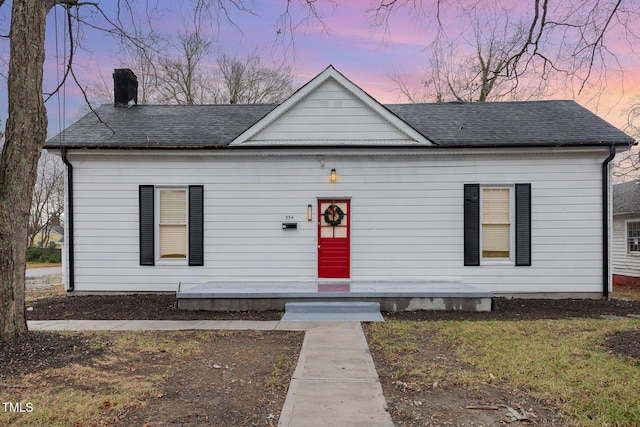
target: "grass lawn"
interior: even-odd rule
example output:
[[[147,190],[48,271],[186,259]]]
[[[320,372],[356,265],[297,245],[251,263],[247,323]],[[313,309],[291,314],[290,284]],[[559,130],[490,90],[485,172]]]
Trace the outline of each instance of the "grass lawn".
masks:
[[[60,283],[61,284],[56,284],[46,287],[31,288],[27,288],[25,297],[28,307],[30,302],[39,299],[59,296],[61,297],[66,296],[66,292],[64,288],[64,285]]]
[[[28,262],[26,268],[38,268],[57,267],[61,267],[63,263],[42,263]]]
[[[567,425],[584,426],[640,426],[640,401],[637,394],[640,389],[640,360],[610,354],[604,345],[606,336],[631,329],[640,329],[640,320],[631,318],[614,320],[596,319],[543,320],[529,321],[449,321],[427,322],[389,321],[370,325],[372,342],[381,346],[385,360],[391,364],[393,378],[428,386],[434,383],[446,381],[473,386],[489,383],[507,390],[524,391],[536,399],[556,404],[570,419]],[[457,358],[470,368],[463,369],[447,360],[435,361],[420,357],[419,352],[425,341],[434,339],[454,345]]]

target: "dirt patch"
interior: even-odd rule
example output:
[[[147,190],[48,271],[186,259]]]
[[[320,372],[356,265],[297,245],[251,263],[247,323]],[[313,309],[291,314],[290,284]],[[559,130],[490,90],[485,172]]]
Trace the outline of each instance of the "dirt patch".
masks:
[[[0,388],[4,402],[43,402],[34,392],[78,396],[77,406],[86,408],[74,415],[75,406],[72,401],[66,408],[58,401],[61,413],[57,414],[53,408],[41,408],[42,403],[33,403],[33,414],[0,413],[0,425],[19,425],[29,417],[44,416],[43,425],[69,425],[160,426],[165,425],[268,426],[277,424],[302,342],[303,332],[246,331],[239,332],[219,331],[169,333],[145,331],[133,333],[137,344],[134,350],[119,341],[127,332],[62,334],[43,332],[30,332],[12,341],[0,344]],[[118,399],[122,383],[141,381],[151,384],[124,401]],[[175,348],[187,341],[192,351],[183,356]],[[48,410],[50,415],[37,414]],[[43,370],[64,367],[68,369]]]
[[[0,341],[0,379],[14,378],[25,374],[38,372],[45,369],[62,367],[74,363],[82,363],[100,353],[94,346],[92,339],[82,336],[67,335],[55,333],[29,332],[20,336],[9,342]]]
[[[77,296],[56,296],[34,300],[27,304],[31,308],[27,313],[28,320],[54,320],[77,319],[106,320],[265,320],[279,320],[282,316],[282,312],[276,311],[246,312],[217,312],[177,310],[175,306],[175,296],[164,294],[136,294],[134,295],[99,295]]]
[[[560,426],[564,426],[559,409],[550,402],[540,402],[528,396],[526,392],[516,393],[505,390],[494,384],[487,382],[474,386],[469,386],[457,382],[453,375],[427,385],[411,373],[403,373],[393,372],[393,360],[389,360],[383,356],[383,349],[374,344],[370,347],[390,413],[395,424],[402,426],[490,426],[498,424]],[[417,366],[431,365],[449,373],[458,372],[472,372],[476,368],[456,358],[457,347],[452,343],[439,340],[436,332],[430,332],[415,339],[418,345],[411,355]],[[365,332],[371,343],[369,325],[365,325]],[[512,419],[514,413],[522,417],[520,421]]]
[[[485,321],[490,320],[506,321],[519,320],[562,319],[573,318],[598,318],[604,316],[617,316],[640,315],[640,300],[614,299],[610,301],[577,299],[560,299],[556,300],[540,299],[508,299],[500,298],[496,300],[496,309],[490,312],[427,311],[387,313],[385,318],[399,320],[420,320],[424,321],[447,320]]]
[[[458,383],[453,377],[427,385],[421,385],[411,373],[399,375],[405,379],[392,380],[399,374],[392,372],[393,362],[384,358],[382,349],[372,344],[371,351],[387,402],[389,411],[395,424],[401,426],[491,426],[500,423],[517,425],[530,424],[549,426],[564,426],[558,410],[552,403],[535,401],[525,393],[515,394],[487,382],[473,387]],[[450,372],[472,371],[475,369],[457,358],[455,345],[438,340],[434,331],[430,336],[420,336],[421,347],[412,352],[412,358],[416,361],[416,365],[432,365]],[[512,411],[523,417],[522,422],[515,422],[506,415],[513,415]],[[369,328],[365,324],[365,333],[369,336]]]
[[[633,330],[621,332],[607,337],[605,344],[611,353],[619,355],[626,356],[639,360],[640,360],[640,329],[636,330]]]
[[[120,415],[116,425],[129,426],[143,419],[152,426],[193,424],[198,425],[243,426],[276,425],[287,393],[289,382],[295,368],[303,337],[303,333],[259,332],[230,333],[203,343],[203,352],[197,356],[175,362],[165,380],[158,385],[158,394],[148,397],[149,404],[145,407]]]

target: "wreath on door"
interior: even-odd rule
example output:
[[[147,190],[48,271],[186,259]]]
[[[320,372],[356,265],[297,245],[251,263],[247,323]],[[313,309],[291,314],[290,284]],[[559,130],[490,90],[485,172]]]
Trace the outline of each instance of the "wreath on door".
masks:
[[[341,208],[335,204],[330,204],[324,212],[324,219],[326,223],[332,226],[338,226],[342,221],[345,215]]]

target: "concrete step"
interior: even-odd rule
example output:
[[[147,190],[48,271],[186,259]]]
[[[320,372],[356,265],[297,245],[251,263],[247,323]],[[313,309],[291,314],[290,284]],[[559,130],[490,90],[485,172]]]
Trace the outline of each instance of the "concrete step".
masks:
[[[281,321],[363,321],[367,322],[376,321],[384,321],[380,311],[380,304],[377,302],[290,302],[285,304],[285,313]]]

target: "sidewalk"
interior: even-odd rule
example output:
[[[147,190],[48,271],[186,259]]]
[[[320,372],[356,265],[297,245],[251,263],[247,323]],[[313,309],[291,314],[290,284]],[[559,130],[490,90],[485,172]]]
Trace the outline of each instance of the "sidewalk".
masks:
[[[62,267],[58,266],[59,267],[53,267],[31,268],[27,268],[25,271],[25,277],[39,277],[43,276],[62,275]]]
[[[333,322],[333,324],[320,325],[307,330],[299,358],[280,417],[278,427],[316,427],[333,426],[392,427],[393,423],[386,409],[386,404],[372,358],[363,332],[359,322]]]
[[[168,331],[177,330],[276,330],[280,321],[264,321],[186,320],[70,320],[33,320],[28,322],[28,326],[29,330],[111,330],[119,331],[132,330],[164,330]]]
[[[265,330],[306,331],[304,340],[297,364],[280,417],[278,427],[349,426],[393,427],[393,423],[386,409],[386,404],[367,342],[359,322],[305,322],[283,321],[225,321],[203,320],[185,321],[157,320],[47,320],[43,321],[28,321],[29,330],[186,330],[190,329],[209,330]]]

